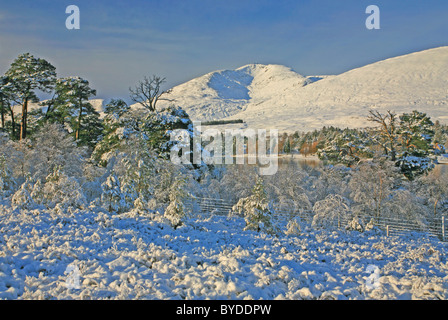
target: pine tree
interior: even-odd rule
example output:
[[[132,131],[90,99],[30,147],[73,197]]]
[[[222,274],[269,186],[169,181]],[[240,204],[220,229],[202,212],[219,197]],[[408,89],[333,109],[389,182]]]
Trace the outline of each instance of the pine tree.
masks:
[[[126,146],[118,156],[118,160],[114,168],[119,178],[122,192],[125,200],[125,205],[127,209],[131,209],[137,200],[142,210],[153,197],[156,180],[160,178],[157,173],[157,156],[148,145],[147,140],[142,134],[140,137],[136,136],[128,140]]]
[[[291,153],[291,145],[289,137],[286,135],[285,137],[285,141],[283,147],[283,152],[287,154]]]
[[[50,92],[54,86],[54,84],[56,77],[55,67],[45,60],[40,58],[36,58],[29,53],[25,53],[18,56],[11,65],[9,69],[6,73],[13,96],[13,100],[22,105],[22,110],[19,139],[25,139],[27,135],[28,111],[28,106],[30,102],[38,102],[38,99],[35,93],[36,89],[45,92]]]
[[[414,111],[411,113],[405,113],[399,117],[400,119],[400,123],[398,131],[400,138],[400,154],[397,160],[397,164],[401,169],[402,173],[410,180],[412,180],[417,176],[429,172],[434,166],[430,157],[430,155],[433,151],[431,143],[433,139],[434,133],[433,127],[434,125],[430,118],[424,113]]]
[[[263,184],[263,180],[259,176],[252,191],[252,195],[246,198],[241,198],[232,210],[244,215],[246,223],[244,230],[251,230],[259,232],[265,232],[269,234],[275,234],[279,231],[273,222],[274,209],[268,200],[266,192]]]
[[[189,132],[191,139],[193,138],[193,124],[187,113],[182,108],[174,106],[170,106],[158,112],[152,112],[148,113],[142,126],[142,130],[147,136],[150,147],[158,153],[161,158],[168,159],[170,154],[170,151],[174,144],[179,143],[175,141],[171,141],[170,133],[174,130],[179,129],[183,129]]]
[[[69,77],[56,80],[55,97],[49,104],[53,106],[50,114],[53,120],[68,125],[73,133],[75,139],[79,145],[85,145],[93,147],[96,143],[96,140],[101,133],[102,129],[102,122],[100,121],[99,114],[88,101],[89,98],[96,95],[96,90],[90,88],[88,80],[78,77]]]
[[[126,102],[120,99],[112,99],[109,103],[105,105],[102,138],[97,144],[93,152],[92,157],[95,161],[105,166],[107,163],[107,155],[112,151],[119,149],[121,144],[132,135],[139,135],[138,120],[138,115],[135,116]]]
[[[360,160],[360,156],[371,156],[371,152],[369,146],[371,143],[369,137],[364,130],[346,129],[331,137],[327,138],[322,148],[319,148],[317,153],[319,158],[330,162],[331,163],[342,163],[348,166],[355,164]]]

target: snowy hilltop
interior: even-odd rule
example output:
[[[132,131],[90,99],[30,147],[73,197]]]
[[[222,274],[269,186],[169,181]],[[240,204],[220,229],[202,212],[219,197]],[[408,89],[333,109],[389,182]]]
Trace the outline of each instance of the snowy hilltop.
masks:
[[[284,66],[255,64],[247,65],[234,70],[222,70],[209,73],[173,88],[168,98],[172,99],[188,113],[193,120],[199,120],[242,119],[250,128],[274,128],[284,131],[306,131],[323,128],[322,126],[357,127],[369,126],[366,116],[371,109],[381,111],[392,110],[398,113],[411,111],[417,109],[424,111],[434,119],[446,123],[448,119],[446,111],[448,104],[448,80],[446,73],[448,66],[448,47],[440,47],[380,61],[366,66],[348,71],[339,75],[323,76],[303,76]]]

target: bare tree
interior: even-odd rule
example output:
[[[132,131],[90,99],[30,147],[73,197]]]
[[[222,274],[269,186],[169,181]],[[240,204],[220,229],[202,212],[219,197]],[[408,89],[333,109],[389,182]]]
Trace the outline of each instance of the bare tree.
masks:
[[[130,93],[130,97],[133,102],[141,104],[145,108],[152,112],[156,112],[156,106],[157,102],[162,100],[169,101],[174,101],[163,97],[161,97],[171,92],[171,89],[167,90],[162,90],[161,85],[166,82],[167,79],[154,75],[150,78],[146,77],[136,85],[134,89],[129,88]]]
[[[369,112],[368,121],[375,122],[380,124],[380,137],[382,138],[381,145],[384,149],[388,156],[390,152],[390,157],[392,161],[396,161],[396,145],[397,141],[396,114],[388,110],[386,115],[382,115],[380,112],[371,110]]]

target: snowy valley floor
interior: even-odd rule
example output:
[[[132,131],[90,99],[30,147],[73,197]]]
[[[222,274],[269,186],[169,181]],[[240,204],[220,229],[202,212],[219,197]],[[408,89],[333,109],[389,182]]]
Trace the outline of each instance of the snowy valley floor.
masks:
[[[300,235],[272,237],[261,233],[243,231],[244,219],[237,217],[212,216],[207,218],[191,219],[176,230],[154,216],[132,213],[112,215],[100,210],[92,210],[56,213],[48,210],[13,210],[8,206],[0,204],[0,298],[7,299],[448,299],[448,267],[446,258],[447,244],[420,237],[386,237],[382,234],[334,231],[303,231]],[[71,264],[80,269],[80,289],[68,289],[66,269]],[[373,290],[366,282],[371,274],[367,271],[369,264],[379,268],[379,287]]]

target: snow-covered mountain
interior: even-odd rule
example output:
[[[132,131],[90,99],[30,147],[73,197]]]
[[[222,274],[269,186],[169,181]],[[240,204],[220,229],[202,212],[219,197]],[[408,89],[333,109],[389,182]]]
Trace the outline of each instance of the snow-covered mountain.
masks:
[[[303,76],[284,66],[252,64],[233,70],[222,70],[209,73],[173,88],[169,98],[188,112],[193,120],[243,119],[246,127],[257,128],[276,128],[282,131],[306,131],[330,125],[344,127],[356,127],[372,125],[366,119],[369,109],[375,109],[381,111],[392,110],[398,113],[407,112],[417,109],[444,123],[448,123],[448,47],[440,47],[393,58],[378,62],[337,75],[327,76]]]

